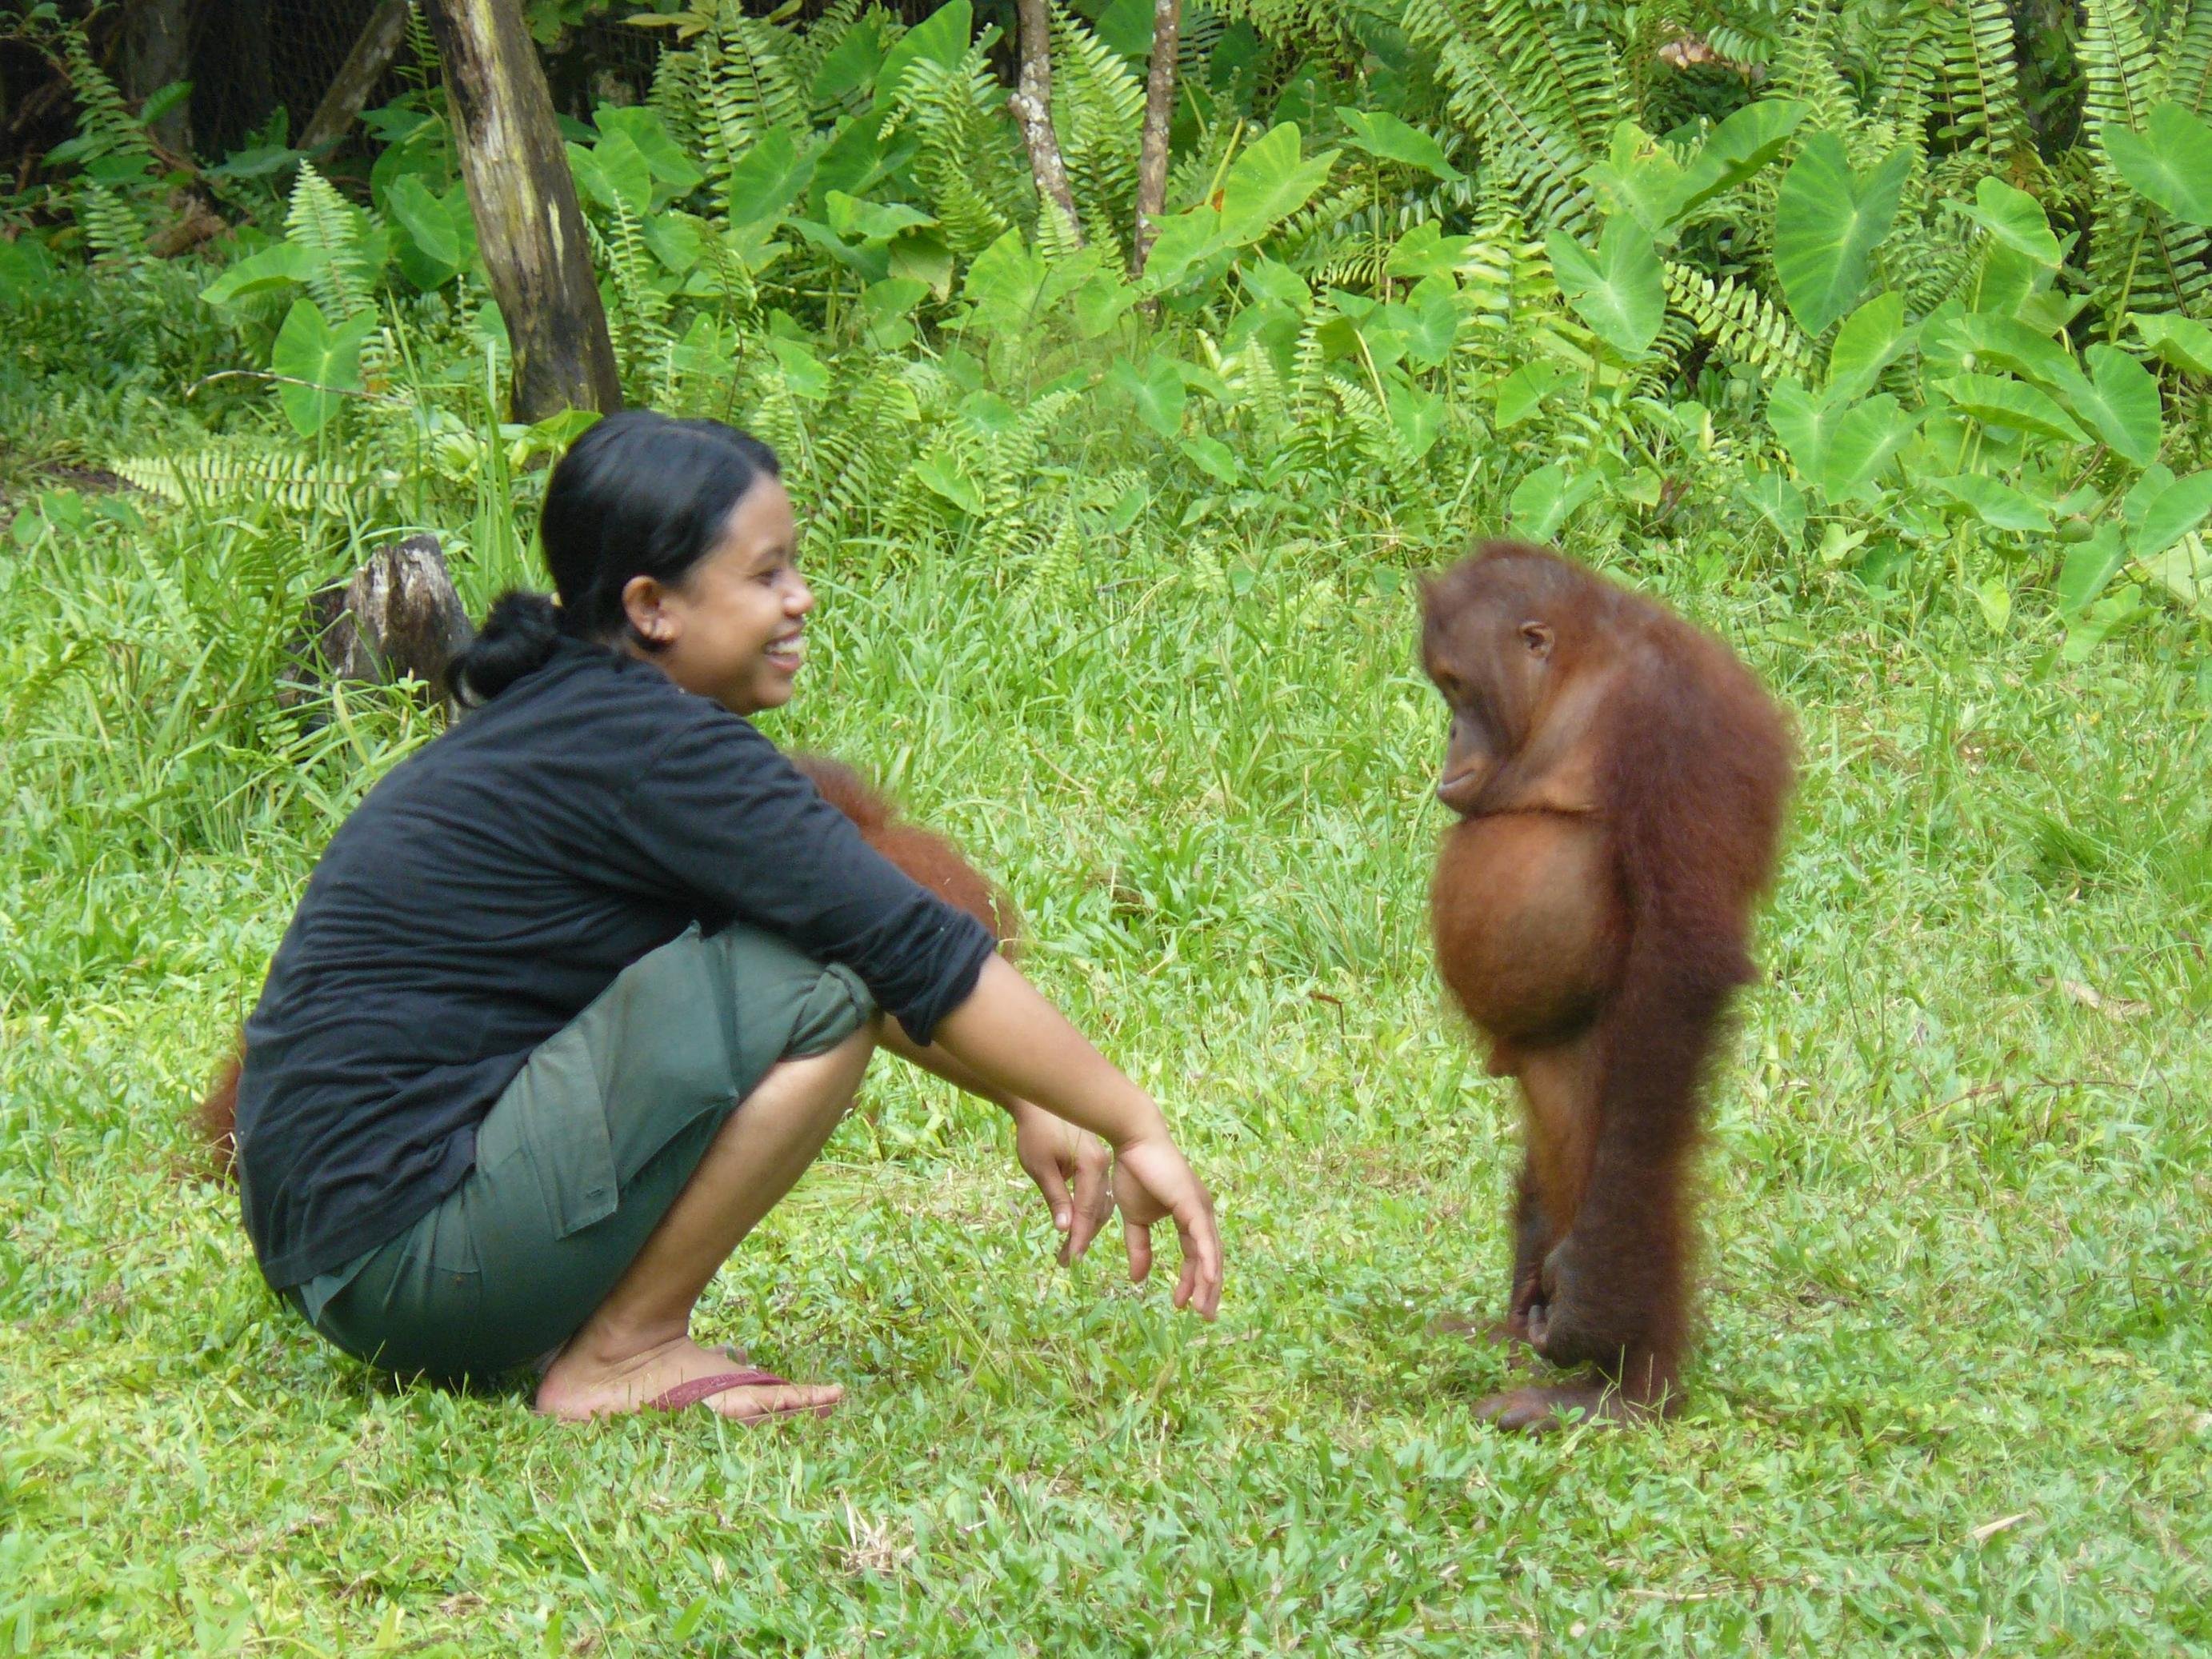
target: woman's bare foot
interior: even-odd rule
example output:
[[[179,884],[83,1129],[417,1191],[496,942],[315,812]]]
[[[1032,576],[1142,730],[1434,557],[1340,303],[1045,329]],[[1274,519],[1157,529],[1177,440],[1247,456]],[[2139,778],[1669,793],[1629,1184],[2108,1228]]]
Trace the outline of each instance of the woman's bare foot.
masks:
[[[586,1354],[573,1341],[548,1368],[536,1395],[535,1408],[541,1413],[571,1422],[635,1412],[682,1383],[744,1369],[727,1353],[703,1348],[686,1336],[672,1339],[620,1359]],[[702,1403],[708,1409],[738,1421],[833,1407],[842,1397],[842,1389],[835,1385],[736,1386],[710,1395]]]

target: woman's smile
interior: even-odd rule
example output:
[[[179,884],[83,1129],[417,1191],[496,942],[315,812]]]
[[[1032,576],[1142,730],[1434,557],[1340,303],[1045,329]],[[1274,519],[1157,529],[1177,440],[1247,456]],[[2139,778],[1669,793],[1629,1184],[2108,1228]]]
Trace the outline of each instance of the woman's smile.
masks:
[[[803,664],[805,652],[802,629],[795,629],[787,635],[770,641],[765,648],[765,654],[771,665],[787,673],[796,674]]]

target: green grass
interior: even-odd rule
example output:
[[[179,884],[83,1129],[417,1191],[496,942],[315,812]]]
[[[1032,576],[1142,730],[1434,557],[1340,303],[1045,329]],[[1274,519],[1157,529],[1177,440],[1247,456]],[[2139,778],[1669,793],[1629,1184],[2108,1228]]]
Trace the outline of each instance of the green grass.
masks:
[[[1218,1200],[1231,1277],[1218,1327],[1125,1285],[1108,1251],[1064,1273],[995,1114],[882,1061],[860,1115],[709,1291],[704,1329],[792,1375],[846,1384],[833,1421],[746,1430],[703,1415],[569,1429],[532,1418],[519,1391],[395,1388],[318,1342],[260,1285],[228,1191],[181,1176],[186,1106],[251,997],[317,847],[364,783],[426,728],[358,699],[318,729],[268,703],[269,666],[300,592],[374,535],[240,502],[54,534],[0,557],[0,1651],[1404,1652],[2159,1653],[2212,1649],[2212,1181],[2202,1104],[2212,1091],[2212,811],[2206,702],[2175,633],[2148,629],[2069,668],[2021,623],[2003,640],[1936,593],[1877,611],[1841,579],[1785,588],[1717,531],[1630,571],[1729,636],[1797,711],[1805,769],[1790,851],[1713,1117],[1705,1325],[1687,1415],[1662,1431],[1505,1439],[1469,1421],[1510,1361],[1426,1331],[1432,1314],[1499,1304],[1513,1112],[1439,1001],[1423,928],[1440,708],[1413,672],[1412,593],[1392,578],[1447,550],[1401,548],[1381,565],[1358,521],[1287,548],[1224,534],[1211,562],[1159,536],[1034,571],[986,551],[921,562],[862,545],[818,553],[823,642],[778,738],[866,763],[1007,879],[1030,921],[1030,970],[1166,1106]]]

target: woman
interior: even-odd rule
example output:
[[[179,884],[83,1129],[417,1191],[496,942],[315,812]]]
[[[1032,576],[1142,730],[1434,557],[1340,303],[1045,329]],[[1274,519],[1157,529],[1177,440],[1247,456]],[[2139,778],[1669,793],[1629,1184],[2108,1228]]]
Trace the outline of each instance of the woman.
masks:
[[[886,864],[749,721],[792,697],[814,599],[793,565],[793,515],[770,450],[721,423],[632,411],[605,418],[574,443],[550,479],[541,530],[558,597],[505,595],[454,670],[471,714],[380,782],[335,836],[312,878],[248,1024],[236,1127],[246,1224],[268,1280],[339,1347],[398,1371],[484,1376],[538,1358],[538,1409],[566,1419],[700,1403],[738,1419],[831,1408],[837,1387],[790,1385],[693,1343],[689,1316],[717,1267],[815,1158],[882,1045],[1006,1108],[1075,1257],[1119,1200],[1133,1279],[1148,1273],[1152,1224],[1172,1217],[1183,1253],[1174,1304],[1214,1316],[1222,1268],[1211,1204],[1148,1097],[1109,1064],[996,952],[986,930]],[[1115,1148],[1109,1196],[1094,1133]]]

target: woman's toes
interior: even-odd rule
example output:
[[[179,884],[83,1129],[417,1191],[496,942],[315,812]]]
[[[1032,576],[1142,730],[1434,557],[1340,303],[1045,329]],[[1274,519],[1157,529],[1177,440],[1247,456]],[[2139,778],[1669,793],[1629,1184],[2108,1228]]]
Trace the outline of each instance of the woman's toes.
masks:
[[[742,1421],[811,1413],[826,1416],[842,1398],[842,1388],[836,1385],[787,1385],[784,1386],[733,1389],[709,1398],[708,1404],[720,1414]]]

